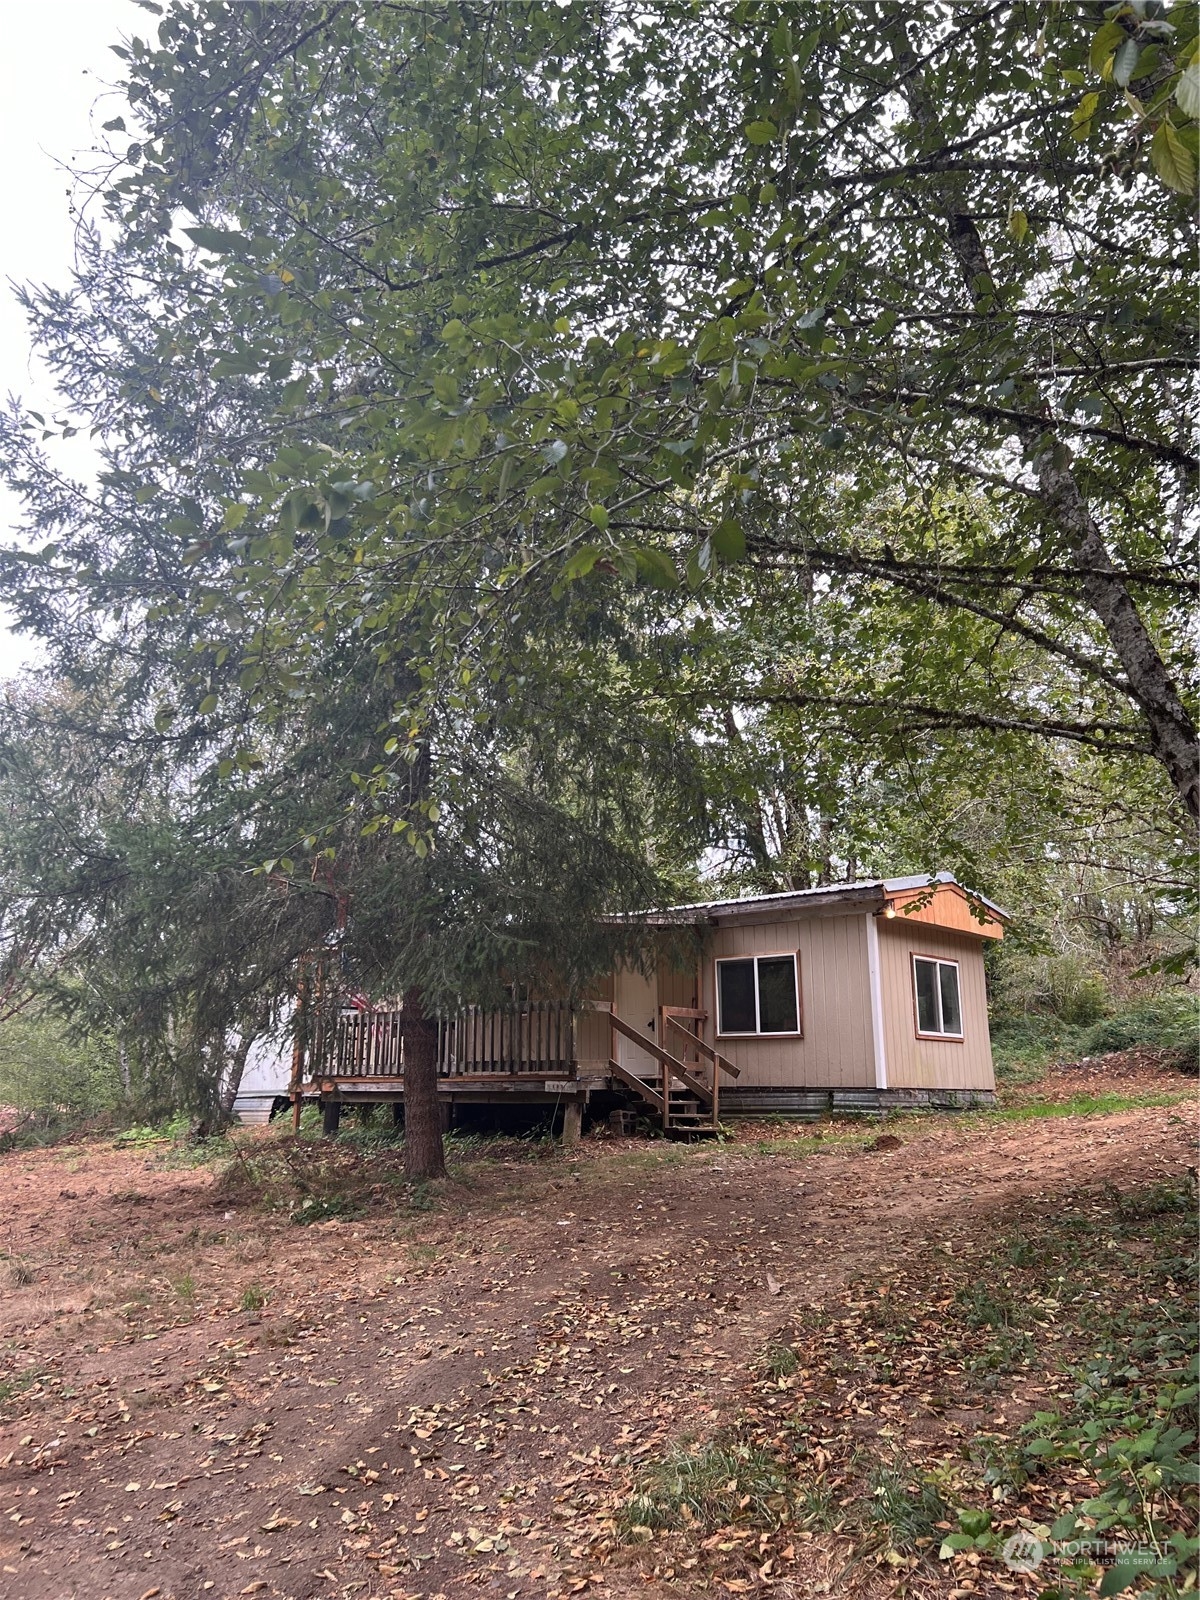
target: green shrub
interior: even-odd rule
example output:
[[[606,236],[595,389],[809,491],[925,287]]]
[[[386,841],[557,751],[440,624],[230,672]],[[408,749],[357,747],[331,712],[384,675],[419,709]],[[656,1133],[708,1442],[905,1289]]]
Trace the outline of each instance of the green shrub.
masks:
[[[115,1044],[109,1038],[97,1035],[85,1040],[73,1036],[62,1020],[42,1011],[28,1010],[0,1024],[0,1104],[13,1106],[26,1115],[32,1127],[54,1125],[99,1116],[116,1111],[125,1103]]]
[[[1071,1026],[1088,1026],[1104,1016],[1110,1007],[1109,995],[1103,978],[1094,966],[1077,956],[1059,953],[1039,955],[1017,952],[998,958],[992,984],[993,1003],[999,1016],[1011,1018],[1033,1015],[1050,1016]]]
[[[362,1206],[358,1201],[343,1195],[315,1195],[305,1198],[290,1214],[290,1220],[297,1225],[306,1225],[327,1220],[352,1218],[361,1214]]]
[[[992,1025],[992,1045],[997,1080],[1013,1086],[1037,1078],[1043,1068],[1052,1061],[1070,1059],[1086,1053],[1085,1045],[1086,1030],[1065,1023],[1057,1016],[1034,1015],[1000,1018]]]
[[[1181,1067],[1195,1071],[1200,1063],[1200,1016],[1196,996],[1182,991],[1176,991],[1139,1004],[1095,1024],[1088,1032],[1086,1038],[1087,1054],[1101,1054],[1140,1047],[1171,1051]]]
[[[1182,1070],[1195,1072],[1200,1066],[1200,1016],[1195,995],[1177,990],[1136,1004],[1084,1027],[1056,1016],[1036,1013],[998,1016],[992,1026],[992,1046],[998,1080],[1012,1085],[1038,1076],[1038,1070],[1053,1061],[1064,1061],[1140,1047],[1170,1052],[1176,1065]]]

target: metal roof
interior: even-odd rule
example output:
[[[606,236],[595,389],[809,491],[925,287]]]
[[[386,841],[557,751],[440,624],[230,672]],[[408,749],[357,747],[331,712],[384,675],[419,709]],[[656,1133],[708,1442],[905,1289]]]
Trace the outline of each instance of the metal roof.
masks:
[[[792,909],[801,910],[837,900],[882,902],[891,895],[908,891],[928,889],[940,884],[951,884],[985,906],[1002,920],[1011,921],[1011,914],[983,895],[959,885],[952,873],[941,871],[931,877],[927,875],[865,880],[849,883],[683,904],[669,907],[651,917],[688,920],[688,913],[713,917],[742,915],[760,907],[786,911]]]

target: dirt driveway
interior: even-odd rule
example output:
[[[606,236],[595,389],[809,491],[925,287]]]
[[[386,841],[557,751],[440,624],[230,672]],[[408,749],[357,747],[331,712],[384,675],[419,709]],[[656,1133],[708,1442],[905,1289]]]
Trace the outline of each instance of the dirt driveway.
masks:
[[[586,1142],[576,1157],[468,1163],[432,1211],[302,1227],[228,1207],[208,1168],[166,1168],[150,1154],[94,1144],[0,1158],[6,1213],[0,1244],[8,1258],[0,1309],[0,1480],[0,1592],[9,1600],[201,1600],[485,1594],[506,1597],[646,1593],[636,1553],[605,1555],[612,1507],[641,1462],[681,1435],[709,1432],[736,1409],[757,1356],[790,1317],[864,1274],[903,1273],[906,1255],[1054,1205],[1065,1192],[1176,1176],[1192,1159],[1192,1121],[1181,1106],[1017,1123],[948,1120],[904,1130],[899,1149],[837,1142],[758,1147],[748,1129],[731,1145],[690,1148]]]

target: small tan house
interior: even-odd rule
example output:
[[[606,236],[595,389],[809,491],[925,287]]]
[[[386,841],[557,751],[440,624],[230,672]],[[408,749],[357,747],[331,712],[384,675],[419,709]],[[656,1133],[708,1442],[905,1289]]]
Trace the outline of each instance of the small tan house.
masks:
[[[825,1103],[865,1109],[910,1103],[974,1103],[992,1098],[994,1086],[983,964],[983,945],[1002,937],[1007,914],[983,897],[966,893],[947,872],[930,881],[927,877],[898,878],[675,907],[656,921],[692,924],[700,937],[693,971],[660,963],[654,974],[622,969],[609,982],[614,1012],[652,1040],[663,1029],[657,1011],[698,1013],[692,1025],[739,1073],[727,1078],[720,1095],[724,1112],[803,1110]],[[595,1018],[579,1034],[580,1067],[600,1071],[608,1044]],[[640,1076],[656,1070],[653,1056],[622,1032],[618,1061]]]
[[[663,953],[612,973],[588,1001],[516,1000],[503,1011],[469,1007],[441,1021],[440,1088],[448,1109],[520,1101],[563,1107],[567,1127],[625,1105],[660,1118],[666,1129],[699,1131],[732,1114],[817,1114],[829,1110],[881,1111],[906,1105],[968,1105],[989,1102],[995,1093],[982,957],[985,942],[1002,938],[1007,913],[942,872],[935,877],[894,878],[674,907],[648,918],[650,944],[661,939]],[[397,1012],[344,1013],[332,1050],[291,1085],[293,1098],[316,1094],[335,1118],[338,1101],[403,1100],[402,1030]]]

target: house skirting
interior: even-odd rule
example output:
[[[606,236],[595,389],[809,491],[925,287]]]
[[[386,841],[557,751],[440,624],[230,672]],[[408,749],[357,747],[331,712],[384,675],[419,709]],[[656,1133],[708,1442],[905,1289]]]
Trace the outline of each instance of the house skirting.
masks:
[[[831,1115],[885,1115],[889,1112],[907,1110],[962,1110],[995,1106],[994,1091],[978,1089],[924,1088],[801,1089],[763,1087],[723,1088],[720,1100],[721,1117],[792,1117],[804,1120],[815,1120]]]

